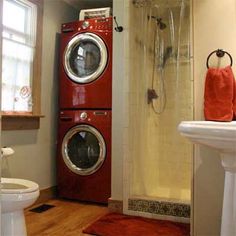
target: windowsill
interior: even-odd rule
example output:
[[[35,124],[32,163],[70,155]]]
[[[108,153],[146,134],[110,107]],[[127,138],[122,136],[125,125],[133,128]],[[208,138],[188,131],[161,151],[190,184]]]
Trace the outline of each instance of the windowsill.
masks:
[[[42,118],[45,116],[38,114],[27,113],[11,112],[2,112],[2,130],[30,130],[39,129],[40,127],[40,118]]]

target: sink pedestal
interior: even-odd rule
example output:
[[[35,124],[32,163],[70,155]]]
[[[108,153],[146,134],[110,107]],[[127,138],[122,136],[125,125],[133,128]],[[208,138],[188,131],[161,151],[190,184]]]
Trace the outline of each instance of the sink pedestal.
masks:
[[[225,170],[225,179],[224,192],[223,205],[221,225],[221,236],[236,236],[236,121],[228,122],[197,121],[182,121],[178,127],[180,133],[194,143],[204,145],[218,150],[221,156],[222,164]]]
[[[236,235],[236,162],[235,153],[221,153],[222,164],[225,170],[225,183],[224,188],[223,207],[222,212],[221,231],[221,236],[229,236]]]

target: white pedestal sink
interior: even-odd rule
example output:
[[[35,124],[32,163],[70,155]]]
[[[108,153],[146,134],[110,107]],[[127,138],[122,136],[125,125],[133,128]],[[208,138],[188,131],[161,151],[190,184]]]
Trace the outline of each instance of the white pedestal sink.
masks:
[[[191,140],[193,143],[205,145],[218,150],[220,153],[222,164],[225,170],[225,176],[224,195],[222,215],[221,230],[221,236],[236,236],[236,121],[228,122],[222,122],[200,121],[184,121],[179,124],[178,129],[181,134]]]

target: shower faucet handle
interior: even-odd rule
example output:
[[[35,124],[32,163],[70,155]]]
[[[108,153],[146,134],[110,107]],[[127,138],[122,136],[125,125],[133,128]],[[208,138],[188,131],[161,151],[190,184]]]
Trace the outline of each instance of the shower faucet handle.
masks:
[[[158,96],[155,90],[153,89],[148,89],[147,94],[148,104],[150,104],[151,103],[153,99],[157,99],[158,97]]]

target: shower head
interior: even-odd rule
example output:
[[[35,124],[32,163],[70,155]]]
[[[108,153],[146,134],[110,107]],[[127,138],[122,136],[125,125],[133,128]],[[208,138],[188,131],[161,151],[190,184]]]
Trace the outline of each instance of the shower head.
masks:
[[[153,16],[148,16],[148,19],[150,19],[150,18],[155,20],[157,24],[157,27],[158,25],[160,30],[164,30],[167,26],[162,20],[162,18],[160,18]]]

